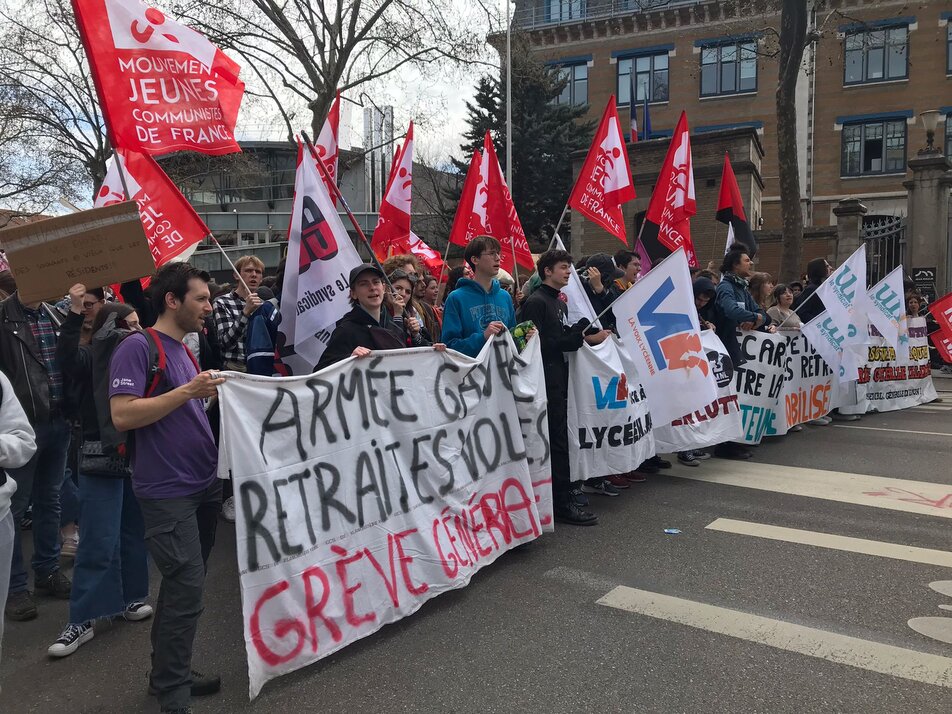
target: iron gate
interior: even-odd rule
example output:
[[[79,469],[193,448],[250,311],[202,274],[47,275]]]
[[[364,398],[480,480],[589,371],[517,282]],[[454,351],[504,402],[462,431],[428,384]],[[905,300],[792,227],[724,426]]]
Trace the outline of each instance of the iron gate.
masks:
[[[867,247],[867,274],[868,285],[873,285],[898,266],[903,264],[905,241],[905,218],[901,216],[881,215],[868,215],[863,218],[862,237]]]

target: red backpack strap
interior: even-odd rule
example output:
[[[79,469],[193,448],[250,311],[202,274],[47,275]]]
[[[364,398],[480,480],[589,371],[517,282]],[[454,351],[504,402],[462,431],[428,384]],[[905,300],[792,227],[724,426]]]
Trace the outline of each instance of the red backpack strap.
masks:
[[[202,371],[198,361],[194,355],[191,351],[187,346],[183,344],[186,353],[191,360],[196,369],[196,372],[200,373]]]
[[[157,331],[153,328],[149,327],[144,332],[149,348],[150,357],[149,378],[149,382],[144,395],[146,398],[152,396],[158,388],[164,376],[166,367],[166,354],[159,335]]]

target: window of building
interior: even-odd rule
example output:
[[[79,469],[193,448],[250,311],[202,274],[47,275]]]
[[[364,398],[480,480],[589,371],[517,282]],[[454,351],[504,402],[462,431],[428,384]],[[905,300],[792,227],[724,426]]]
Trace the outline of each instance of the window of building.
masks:
[[[879,82],[906,78],[908,74],[908,29],[905,25],[888,28],[864,31],[848,32],[845,39],[845,69],[844,84],[848,85]]]
[[[861,176],[904,172],[906,165],[906,121],[901,119],[843,125],[842,133],[842,145],[841,172],[843,176]]]
[[[634,57],[626,59],[619,59],[617,63],[617,88],[618,104],[623,105],[631,103],[631,88],[632,72],[634,72],[635,92],[635,104],[642,103],[647,96],[648,102],[664,102],[669,100],[669,58],[667,52],[658,54]]]
[[[579,105],[588,104],[587,90],[588,78],[588,67],[586,63],[559,66],[552,69],[559,78],[565,80],[565,84],[560,94],[555,100],[556,104]]]
[[[700,93],[702,97],[754,92],[757,90],[757,58],[755,41],[704,46],[701,47],[701,89]]]
[[[546,21],[557,22],[582,19],[585,15],[586,11],[586,0],[546,0]]]

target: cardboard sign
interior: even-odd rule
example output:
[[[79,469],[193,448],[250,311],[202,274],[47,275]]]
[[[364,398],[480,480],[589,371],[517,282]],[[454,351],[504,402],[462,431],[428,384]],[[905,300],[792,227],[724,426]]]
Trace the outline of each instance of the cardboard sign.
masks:
[[[65,295],[71,286],[81,282],[90,288],[119,283],[152,274],[155,268],[141,222],[136,203],[130,201],[10,228],[0,231],[0,241],[16,279],[20,299],[26,303],[59,298]]]

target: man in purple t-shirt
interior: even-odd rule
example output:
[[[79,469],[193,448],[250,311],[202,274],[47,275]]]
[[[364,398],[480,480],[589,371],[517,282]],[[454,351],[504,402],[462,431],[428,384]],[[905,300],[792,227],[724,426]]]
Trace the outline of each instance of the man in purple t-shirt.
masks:
[[[155,326],[166,356],[165,374],[151,397],[145,398],[150,368],[149,346],[145,335],[134,335],[123,340],[115,351],[110,368],[110,405],[113,424],[119,431],[134,431],[132,484],[143,514],[147,547],[162,576],[152,630],[152,664],[149,692],[157,694],[162,712],[189,712],[190,696],[217,692],[221,685],[218,677],[206,678],[191,670],[192,644],[203,607],[202,598],[207,559],[214,542],[222,488],[217,476],[217,452],[202,400],[214,396],[223,380],[211,372],[200,372],[182,341],[187,333],[201,330],[212,309],[208,287],[209,275],[184,263],[169,263],[156,273],[150,287],[153,306],[158,316]]]

